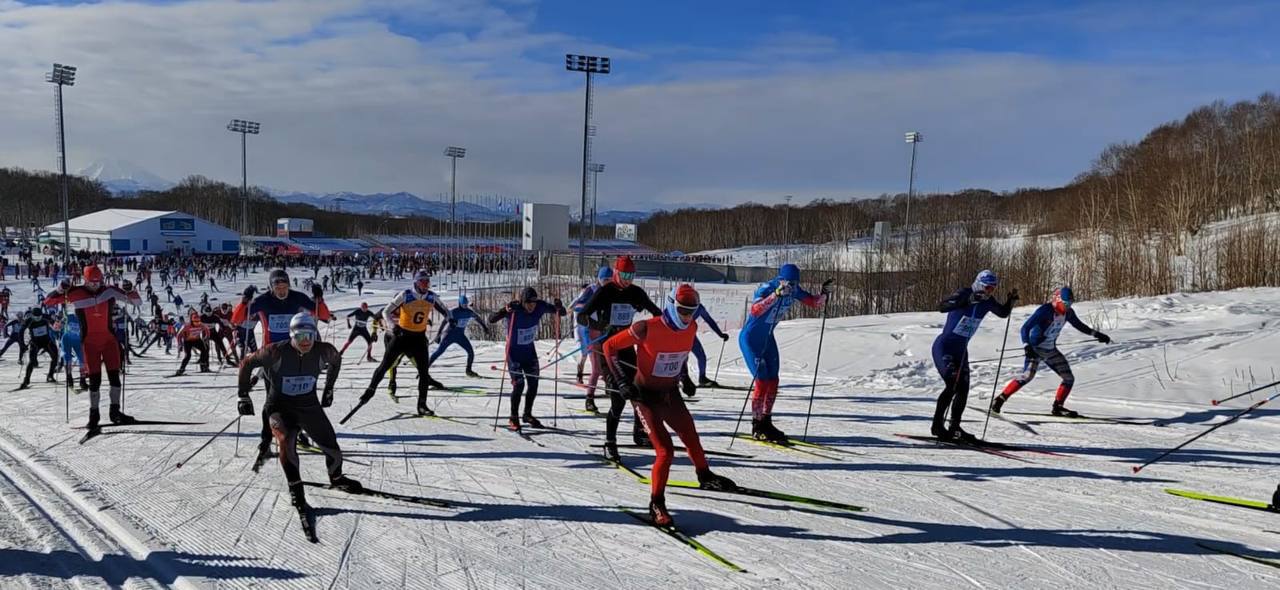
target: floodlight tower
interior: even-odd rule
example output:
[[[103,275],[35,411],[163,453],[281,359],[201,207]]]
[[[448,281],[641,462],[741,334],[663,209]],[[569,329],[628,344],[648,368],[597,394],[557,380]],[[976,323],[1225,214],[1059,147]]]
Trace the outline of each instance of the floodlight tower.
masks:
[[[238,119],[234,119],[226,126],[229,131],[241,134],[242,160],[242,208],[241,231],[242,236],[248,234],[247,215],[247,202],[248,198],[247,179],[247,175],[246,138],[248,134],[259,134],[260,128],[260,124],[256,122]]]
[[[69,233],[69,205],[64,122],[62,87],[74,85],[77,68],[69,65],[54,63],[50,72],[46,74],[46,81],[56,85],[55,100],[55,107],[57,119],[57,128],[58,154],[60,174],[60,194],[64,217],[64,239],[62,251],[62,259],[63,273],[67,272],[70,246]]]
[[[457,160],[465,157],[466,149],[461,147],[451,146],[444,151],[444,156],[451,158],[451,195],[450,218],[450,237],[457,238],[456,219],[456,182]]]
[[[566,54],[566,70],[586,73],[583,146],[582,171],[582,187],[579,232],[579,249],[578,256],[580,276],[585,276],[585,232],[583,226],[584,217],[587,209],[588,167],[590,160],[590,135],[592,115],[592,86],[593,74],[609,74],[611,70],[611,60],[607,57],[592,56],[572,54]]]
[[[904,254],[908,248],[909,236],[910,207],[914,191],[914,174],[917,144],[923,141],[922,133],[913,131],[905,133],[905,142],[912,146],[909,176],[909,186],[904,223]]]

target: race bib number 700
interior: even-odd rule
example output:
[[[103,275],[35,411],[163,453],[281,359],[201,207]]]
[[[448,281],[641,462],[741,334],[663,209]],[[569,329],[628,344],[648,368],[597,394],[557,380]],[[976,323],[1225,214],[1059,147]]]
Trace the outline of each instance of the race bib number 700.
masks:
[[[665,378],[672,378],[678,376],[685,365],[687,360],[688,352],[662,352],[658,354],[655,360],[652,373],[654,377]]]
[[[289,331],[289,325],[292,315],[286,314],[273,314],[268,316],[268,331],[272,333],[284,333]]]

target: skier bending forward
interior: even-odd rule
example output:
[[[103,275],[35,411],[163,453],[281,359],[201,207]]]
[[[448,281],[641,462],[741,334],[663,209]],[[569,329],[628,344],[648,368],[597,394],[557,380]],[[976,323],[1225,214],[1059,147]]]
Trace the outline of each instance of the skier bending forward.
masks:
[[[315,446],[324,452],[331,487],[356,494],[363,489],[360,483],[344,476],[342,472],[343,460],[334,429],[322,408],[332,405],[334,388],[341,365],[341,356],[332,344],[319,342],[315,319],[304,311],[293,316],[288,325],[289,340],[270,343],[245,359],[239,370],[238,412],[243,416],[254,416],[254,408],[249,394],[254,370],[263,369],[266,383],[270,427],[279,449],[280,464],[285,474],[293,506],[298,510],[311,541],[317,542],[310,528],[310,508],[306,502],[296,446],[299,432],[305,430]],[[316,385],[322,368],[327,369],[322,398],[317,398]]]

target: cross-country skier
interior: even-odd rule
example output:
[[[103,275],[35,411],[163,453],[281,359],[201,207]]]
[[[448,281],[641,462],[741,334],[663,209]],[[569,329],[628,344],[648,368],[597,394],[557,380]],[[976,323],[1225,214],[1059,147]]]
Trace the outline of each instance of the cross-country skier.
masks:
[[[636,311],[646,311],[655,317],[662,315],[662,310],[655,305],[642,288],[634,284],[635,266],[631,258],[624,255],[615,259],[613,280],[599,288],[577,314],[577,324],[591,328],[595,334],[611,336],[629,327]],[[620,384],[610,372],[605,379],[610,388],[610,409],[606,417],[606,439],[604,453],[611,458],[618,459],[616,443],[617,430],[626,402],[617,392]],[[641,421],[637,419],[633,427],[633,443],[647,447],[650,443]],[[634,351],[619,350],[619,359],[634,367],[635,361]],[[599,367],[605,367],[602,347],[597,347],[597,361]],[[629,377],[634,370],[623,364],[623,373]],[[594,404],[588,404],[587,409],[592,411]]]
[[[90,398],[90,412],[87,426],[90,433],[98,429],[101,375],[104,363],[108,374],[110,403],[109,418],[113,424],[129,424],[137,421],[120,410],[121,383],[120,376],[121,360],[119,347],[109,325],[112,309],[117,305],[140,302],[140,298],[136,292],[128,294],[116,287],[103,285],[103,272],[95,265],[85,266],[83,284],[61,293],[55,293],[45,299],[45,305],[56,305],[65,303],[73,307],[83,330],[81,341],[89,384]]]
[[[787,437],[771,422],[772,410],[778,392],[780,359],[776,340],[773,334],[776,325],[796,301],[813,308],[821,308],[825,303],[832,280],[823,283],[820,294],[816,296],[805,291],[800,285],[800,270],[794,263],[781,265],[777,278],[760,285],[755,292],[746,322],[739,335],[739,343],[746,366],[752,373],[754,384],[751,394],[752,410],[752,435],[755,439],[785,444]]]
[[[26,355],[27,349],[27,345],[24,339],[24,331],[23,327],[26,317],[17,317],[7,322],[4,327],[4,334],[6,338],[6,342],[0,350],[0,358],[14,343],[19,346],[19,356],[20,362]]]
[[[288,323],[295,314],[304,311],[313,313],[317,310],[314,300],[303,293],[290,288],[290,278],[286,271],[278,268],[269,272],[269,290],[253,299],[249,306],[248,315],[257,318],[264,326],[263,346],[272,342],[288,340]]]
[[[692,352],[698,365],[698,387],[721,387],[718,383],[708,378],[706,374],[707,364],[707,357],[700,340],[695,338],[693,345]],[[721,330],[704,306],[700,305],[695,315],[695,319],[704,321],[723,342],[727,342],[729,338],[728,334]]]
[[[72,370],[73,360],[78,368],[80,390],[88,389],[83,350],[81,346],[81,327],[79,319],[74,313],[66,314],[64,309],[64,317],[55,327],[56,336],[62,351],[61,365],[65,370],[65,384],[70,387],[74,382]],[[55,288],[54,295],[59,293]]]
[[[297,313],[288,323],[288,340],[275,340],[246,358],[240,368],[238,378],[238,413],[243,416],[253,416],[254,410],[250,395],[253,372],[260,369],[266,383],[267,399],[264,405],[271,408],[268,418],[278,447],[280,464],[285,475],[293,506],[298,510],[309,539],[316,542],[309,506],[306,501],[297,450],[297,435],[304,430],[309,435],[313,445],[324,453],[330,485],[336,489],[356,493],[364,490],[360,483],[342,475],[343,460],[334,429],[323,409],[333,403],[334,388],[341,366],[341,356],[332,344],[319,341],[315,320],[309,313]],[[322,397],[316,396],[318,377],[323,369],[326,374]]]
[[[518,301],[512,301],[499,311],[490,314],[487,321],[492,324],[505,320],[507,325],[506,362],[512,385],[510,401],[510,414],[508,428],[513,431],[521,430],[521,422],[535,428],[543,428],[542,424],[532,413],[539,382],[539,363],[535,344],[542,317],[550,312],[562,317],[568,314],[558,297],[551,304],[541,299],[533,287],[524,287]],[[518,415],[522,394],[527,394],[522,415]]]
[[[207,342],[209,335],[209,329],[202,320],[200,315],[194,311],[189,315],[189,320],[178,333],[178,339],[181,343],[183,354],[180,366],[174,376],[179,376],[183,375],[191,357],[192,349],[200,352],[198,361],[201,373],[210,372],[209,363],[209,350]]]
[[[599,364],[600,342],[595,341],[603,335],[586,325],[576,325],[574,329],[580,354],[577,358],[577,383],[582,384],[582,366],[590,357],[591,365],[591,375],[586,384],[586,399],[585,410],[592,413],[599,413],[599,408],[595,408],[595,385],[599,383],[600,376],[604,375],[604,367]],[[572,303],[573,317],[578,315],[599,289],[613,280],[613,268],[606,266],[601,266],[595,274],[595,283],[582,286],[582,291]]]
[[[57,383],[54,377],[57,367],[58,350],[53,337],[51,327],[42,307],[36,306],[29,311],[28,317],[23,324],[23,329],[30,334],[29,353],[25,375],[19,389],[24,389],[29,386],[32,373],[38,365],[38,356],[40,352],[45,352],[50,356],[49,367],[46,382]]]
[[[476,314],[469,306],[469,301],[466,295],[459,295],[456,307],[450,311],[449,317],[442,325],[435,338],[436,349],[429,358],[429,363],[433,365],[437,358],[450,346],[457,343],[467,355],[466,368],[467,377],[479,378],[478,374],[473,371],[474,351],[465,330]],[[480,323],[481,328],[488,334],[488,327]]]
[[[1061,379],[1051,410],[1054,416],[1078,417],[1078,413],[1063,406],[1074,384],[1074,377],[1066,358],[1057,347],[1057,340],[1064,326],[1068,323],[1084,334],[1092,336],[1100,343],[1109,344],[1112,340],[1104,333],[1090,327],[1080,320],[1072,307],[1074,299],[1071,287],[1064,286],[1056,289],[1050,302],[1041,305],[1024,323],[1021,329],[1021,337],[1024,344],[1025,358],[1023,372],[1007,384],[1000,396],[993,400],[992,411],[998,413],[1010,397],[1034,378],[1041,361],[1049,366]]]
[[[235,330],[234,334],[239,347],[239,354],[242,359],[258,349],[254,332],[257,316],[248,312],[256,291],[253,286],[248,286],[242,293],[240,302],[234,306],[231,316],[231,322]]]
[[[368,330],[369,323],[376,315],[369,311],[369,307],[366,302],[362,302],[359,308],[354,310],[346,316],[347,325],[351,330],[346,342],[339,352],[344,354],[346,350],[358,336],[365,341],[367,345],[367,360],[372,361],[376,361],[372,356],[372,348],[374,343],[374,339]],[[352,326],[352,318],[356,318],[354,328]]]
[[[698,292],[690,285],[685,284],[673,289],[660,316],[639,322],[609,338],[603,346],[609,372],[620,387],[622,396],[631,401],[637,414],[643,422],[655,451],[655,459],[651,472],[651,500],[648,511],[655,525],[673,526],[673,520],[665,505],[665,489],[674,453],[673,443],[667,425],[677,432],[695,468],[700,486],[705,489],[732,490],[737,487],[733,481],[710,471],[694,422],[680,394],[680,387],[690,391],[695,387],[687,373],[687,358],[697,334],[696,313],[700,307]],[[633,378],[624,372],[625,365],[619,352],[632,350],[636,368]]]
[[[373,397],[379,383],[388,369],[398,362],[401,355],[409,356],[415,363],[419,372],[417,412],[421,415],[435,415],[427,405],[428,387],[442,389],[443,385],[431,378],[429,371],[428,337],[427,330],[430,324],[430,315],[433,309],[447,318],[449,312],[441,303],[438,297],[430,288],[430,273],[423,269],[416,273],[412,287],[399,292],[384,309],[384,316],[394,325],[391,343],[384,352],[384,357],[374,371],[370,382],[359,401],[364,404]]]
[[[961,288],[939,304],[939,311],[948,315],[943,329],[932,345],[933,362],[945,385],[938,399],[930,432],[936,437],[970,443],[976,442],[977,438],[961,429],[962,415],[966,405],[970,382],[967,345],[988,312],[1007,319],[1018,297],[1016,289],[1011,290],[1004,304],[996,302],[993,296],[999,284],[998,276],[990,270],[983,270],[977,276],[971,286]],[[950,428],[944,426],[944,419],[950,409]]]

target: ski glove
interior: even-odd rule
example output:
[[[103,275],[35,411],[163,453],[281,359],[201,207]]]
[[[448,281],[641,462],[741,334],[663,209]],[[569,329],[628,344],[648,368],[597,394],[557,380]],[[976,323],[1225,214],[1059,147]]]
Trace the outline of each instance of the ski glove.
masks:
[[[1024,352],[1027,359],[1038,359],[1038,354],[1037,354],[1034,346],[1028,344],[1024,346]]]
[[[1017,289],[1012,289],[1009,293],[1006,302],[1006,307],[1011,307],[1015,302],[1019,300],[1019,295]]]
[[[829,294],[833,291],[834,279],[828,279],[822,283],[821,290],[821,294],[825,295]]]
[[[239,397],[238,404],[237,406],[239,415],[244,416],[250,416],[254,415],[254,410],[251,398],[246,395]]]
[[[620,385],[618,389],[619,393],[625,400],[634,401],[640,398],[640,390],[632,383],[627,382]]]
[[[329,388],[326,388],[323,393],[321,402],[321,406],[326,408],[331,406],[333,402],[334,394],[333,390]]]
[[[681,386],[681,390],[683,394],[689,397],[693,397],[696,393],[697,389],[696,384],[687,375],[682,378]]]
[[[775,291],[775,295],[780,298],[786,297],[791,294],[791,289],[790,285],[784,285],[780,284]]]
[[[1104,344],[1110,344],[1112,341],[1110,337],[1104,333],[1099,331],[1095,331],[1094,335],[1097,341]]]

